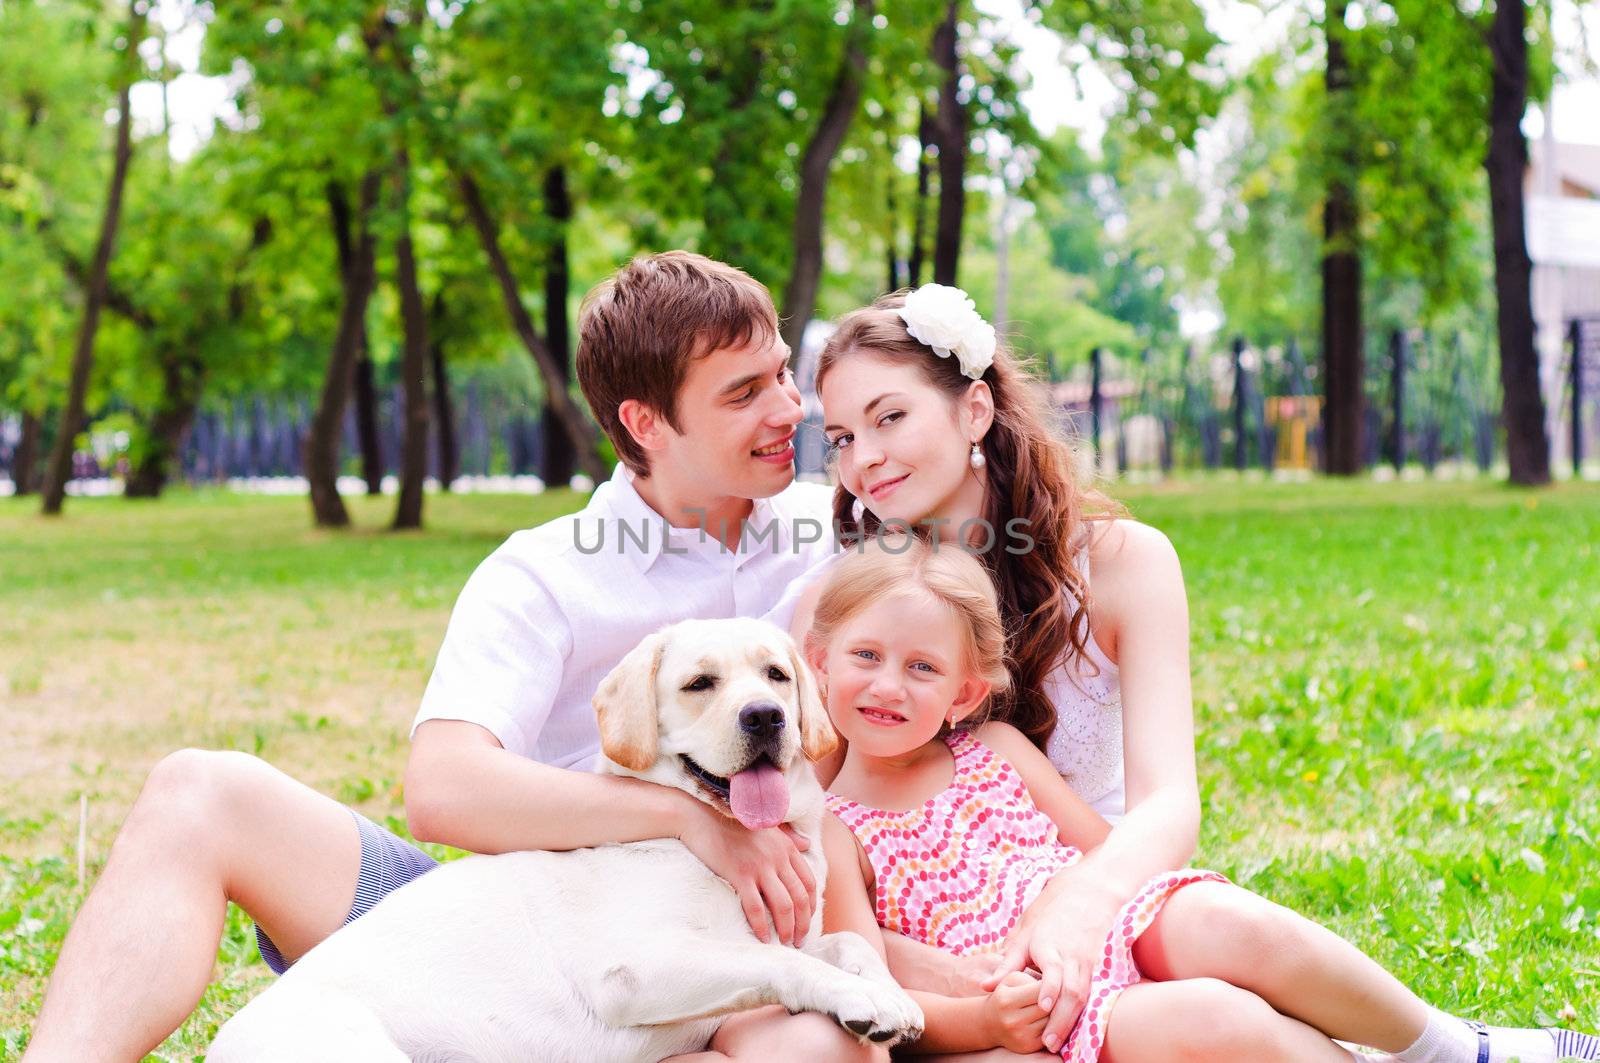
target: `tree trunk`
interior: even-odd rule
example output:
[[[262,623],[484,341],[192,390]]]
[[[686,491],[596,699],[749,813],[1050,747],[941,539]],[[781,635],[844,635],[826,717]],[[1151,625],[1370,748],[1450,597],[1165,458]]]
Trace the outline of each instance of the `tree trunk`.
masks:
[[[560,370],[560,388],[566,393],[571,381],[572,359],[568,307],[570,292],[567,234],[572,215],[572,206],[566,183],[564,166],[554,165],[546,172],[543,185],[544,209],[554,234],[548,249],[544,285],[545,335],[550,351]],[[542,457],[541,477],[547,486],[563,487],[569,484],[576,469],[576,453],[547,395],[541,419]]]
[[[402,379],[404,399],[403,440],[400,458],[399,494],[391,529],[397,530],[421,528],[428,452],[429,420],[427,391],[429,351],[426,308],[420,291],[410,224],[410,168],[408,151],[403,148],[397,154],[396,179],[401,226],[396,245],[396,277],[400,298],[403,333]]]
[[[367,330],[363,322],[353,379],[353,397],[357,439],[361,454],[362,476],[369,496],[381,495],[385,469],[378,421],[378,403],[374,364],[371,359]]]
[[[926,230],[927,205],[930,193],[931,169],[929,162],[930,148],[936,143],[937,135],[925,105],[919,107],[918,133],[920,148],[916,172],[916,193],[914,207],[912,241],[909,262],[909,284],[913,289],[921,285],[924,268],[927,237]]]
[[[998,212],[993,239],[995,247],[996,267],[996,283],[994,303],[992,309],[992,325],[1003,333],[1008,322],[1008,308],[1010,277],[1009,254],[1010,231],[1009,227],[1010,201],[1010,191],[1002,187],[999,197]]]
[[[428,332],[433,383],[434,420],[437,428],[439,483],[442,490],[448,492],[459,475],[459,448],[456,435],[454,412],[447,371],[442,334],[445,308],[442,289],[434,297]]]
[[[129,320],[147,334],[147,341],[154,347],[163,379],[163,389],[144,431],[144,448],[133,463],[123,489],[127,498],[157,498],[170,481],[173,461],[178,460],[185,435],[193,423],[202,395],[208,370],[195,337],[220,323],[206,316],[196,320],[187,334],[166,342],[156,338],[159,323],[145,308],[137,304],[127,293],[109,286],[106,306]],[[244,273],[250,257],[269,241],[273,232],[270,220],[262,216],[254,223],[251,241],[235,267],[227,296],[225,325],[236,326],[246,311],[246,287]]]
[[[130,3],[128,36],[125,60],[129,65],[118,94],[119,117],[116,131],[114,164],[96,250],[90,270],[81,325],[72,362],[67,402],[62,414],[42,490],[42,513],[59,516],[71,476],[76,436],[83,426],[88,386],[93,366],[94,344],[107,289],[109,268],[119,224],[125,185],[132,154],[130,93],[137,50],[146,21],[135,3]]]
[[[1488,40],[1493,66],[1489,145],[1487,161],[1494,242],[1500,368],[1510,481],[1526,486],[1550,483],[1550,454],[1535,338],[1531,293],[1531,263],[1526,244],[1523,184],[1528,155],[1520,124],[1526,107],[1528,67],[1524,4],[1503,0],[1498,4]]]
[[[599,452],[596,432],[589,426],[563,386],[560,366],[545,341],[534,328],[531,317],[522,302],[516,280],[500,245],[497,225],[482,198],[481,191],[470,174],[458,170],[456,180],[484,251],[501,290],[502,299],[517,335],[533,359],[542,379],[554,413],[574,445],[580,468],[597,484],[607,477],[606,465]]]
[[[42,432],[42,419],[30,411],[23,410],[21,422],[21,435],[17,448],[13,454],[11,472],[15,495],[19,497],[33,493],[37,486],[37,469],[40,439]]]
[[[359,349],[354,374],[354,394],[357,435],[362,457],[362,468],[368,494],[372,496],[381,494],[384,466],[377,422],[377,398],[367,330],[363,319],[358,345]],[[331,181],[326,189],[342,284],[346,283],[352,264],[353,251],[351,232],[350,206],[342,184]]]
[[[895,174],[891,166],[885,176],[886,182],[886,292],[895,292],[901,287],[900,264],[898,257],[898,226],[897,205],[895,193]]]
[[[163,379],[163,391],[147,429],[144,449],[132,466],[124,486],[124,496],[131,498],[158,498],[168,482],[172,463],[178,457],[184,436],[191,424],[198,407],[203,385],[204,366],[190,349],[161,351],[160,359]]]
[[[1358,207],[1354,185],[1356,168],[1353,94],[1339,16],[1330,12],[1326,25],[1327,61],[1325,81],[1330,122],[1329,149],[1333,162],[1324,205],[1323,309],[1324,387],[1324,471],[1335,476],[1360,473],[1364,462],[1363,432],[1365,423],[1363,326],[1362,321],[1362,268],[1358,238]]]
[[[793,261],[782,304],[782,338],[794,354],[798,355],[806,327],[814,310],[822,267],[825,196],[830,168],[858,108],[867,65],[867,39],[874,13],[874,0],[855,0],[855,10],[840,65],[819,123],[803,154],[793,231]]]
[[[343,527],[349,524],[348,512],[337,491],[339,450],[344,412],[350,390],[367,308],[375,280],[375,236],[370,226],[382,179],[378,171],[368,171],[361,182],[350,271],[342,276],[341,311],[323,387],[304,445],[304,470],[309,486],[315,524],[325,527]]]
[[[938,132],[940,188],[934,256],[934,283],[955,286],[957,281],[965,201],[964,175],[967,152],[967,128],[966,115],[957,95],[960,73],[957,50],[959,0],[950,0],[944,21],[936,31],[933,40],[933,60],[946,73],[940,88],[936,122]]]

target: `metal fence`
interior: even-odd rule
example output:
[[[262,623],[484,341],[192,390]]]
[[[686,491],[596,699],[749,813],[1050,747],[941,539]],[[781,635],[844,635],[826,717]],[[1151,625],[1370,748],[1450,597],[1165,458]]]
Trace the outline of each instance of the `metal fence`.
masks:
[[[1051,383],[1052,395],[1106,473],[1216,469],[1311,472],[1323,466],[1323,431],[1319,368],[1296,339],[1261,345],[1238,338],[1216,349],[1187,347],[1174,354],[1151,350],[1134,359],[1117,359],[1093,349]],[[1444,337],[1413,328],[1371,337],[1365,359],[1363,452],[1366,466],[1433,473],[1443,466],[1488,472],[1503,454],[1499,394],[1491,338],[1456,334]],[[1592,422],[1600,370],[1591,370],[1579,386],[1586,386],[1583,415]],[[1573,339],[1600,347],[1600,324],[1573,322]],[[1589,453],[1600,453],[1600,436],[1589,436]],[[1564,424],[1572,419],[1564,404],[1554,415]]]
[[[1220,346],[1145,351],[1135,358],[1117,358],[1097,348],[1072,359],[1045,354],[1038,368],[1068,431],[1091,449],[1103,474],[1169,474],[1185,470],[1225,469],[1307,473],[1322,468],[1322,401],[1317,360],[1294,338],[1262,345],[1237,339]],[[1364,456],[1367,466],[1432,473],[1443,467],[1489,472],[1501,457],[1500,398],[1492,336],[1438,335],[1412,328],[1370,337],[1366,360]],[[198,415],[182,443],[177,474],[191,483],[300,475],[301,448],[311,411],[310,397],[258,396],[211,403]],[[469,376],[453,393],[459,474],[470,476],[539,474],[544,457],[540,410],[527,396]],[[1600,459],[1600,317],[1569,322],[1558,395],[1551,403],[1552,450],[1575,471]],[[379,389],[377,417],[383,473],[396,474],[400,449],[401,393],[393,386]],[[807,394],[807,425],[797,439],[797,464],[802,475],[825,472],[820,413],[814,395]],[[99,439],[77,458],[75,477],[91,478],[118,472],[120,437]],[[8,470],[20,436],[18,417],[0,415],[0,470]],[[344,473],[359,474],[360,454],[353,410],[344,425]],[[430,473],[439,475],[437,446],[430,448]]]

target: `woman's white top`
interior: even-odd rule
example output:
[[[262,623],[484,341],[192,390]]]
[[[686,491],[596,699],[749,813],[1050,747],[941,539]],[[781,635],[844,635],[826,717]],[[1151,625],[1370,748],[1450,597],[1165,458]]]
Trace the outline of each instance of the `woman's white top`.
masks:
[[[1119,670],[1098,645],[1090,631],[1087,636],[1085,655],[1075,655],[1047,677],[1044,691],[1055,706],[1058,721],[1046,744],[1046,755],[1075,793],[1113,824],[1125,813],[1126,801],[1122,703]],[[1088,573],[1087,549],[1078,562],[1087,580]]]

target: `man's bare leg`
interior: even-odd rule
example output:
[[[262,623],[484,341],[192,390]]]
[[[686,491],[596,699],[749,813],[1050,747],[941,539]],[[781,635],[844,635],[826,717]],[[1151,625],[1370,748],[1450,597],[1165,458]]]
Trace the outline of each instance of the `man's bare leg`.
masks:
[[[288,960],[296,958],[341,925],[354,897],[361,852],[358,831],[348,809],[254,757],[239,753],[184,750],[166,757],[154,768],[117,838],[105,868],[66,936],[25,1059],[26,1063],[140,1060],[184,1021],[199,1001],[213,970],[228,901],[235,902],[258,921]]]

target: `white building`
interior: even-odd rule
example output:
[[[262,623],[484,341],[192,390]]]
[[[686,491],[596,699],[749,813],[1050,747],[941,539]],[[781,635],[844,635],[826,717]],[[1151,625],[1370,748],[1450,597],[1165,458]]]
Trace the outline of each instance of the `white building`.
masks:
[[[1547,135],[1530,144],[1530,162],[1526,184],[1528,248],[1533,262],[1533,304],[1554,469],[1570,468],[1571,454],[1570,362],[1565,345],[1571,320],[1584,319],[1588,350],[1600,342],[1600,145],[1557,143],[1549,132],[1551,124],[1546,122]],[[1590,427],[1584,447],[1589,458],[1600,456],[1600,441]],[[1586,379],[1585,394],[1591,396],[1599,383],[1592,368]]]

